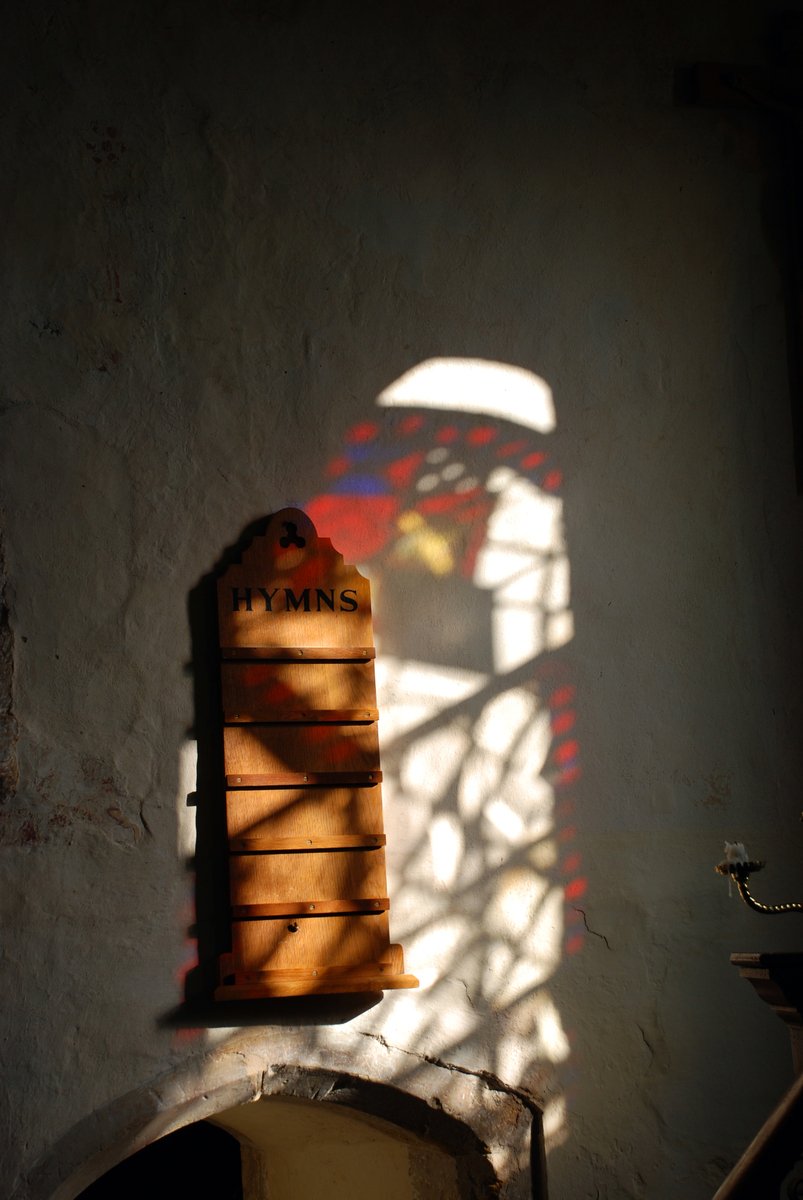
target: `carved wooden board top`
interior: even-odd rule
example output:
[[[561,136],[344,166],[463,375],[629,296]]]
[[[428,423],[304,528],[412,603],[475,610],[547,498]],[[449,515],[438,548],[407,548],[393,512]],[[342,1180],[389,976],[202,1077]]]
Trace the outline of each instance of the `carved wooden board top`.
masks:
[[[232,564],[218,582],[218,601],[221,650],[225,658],[274,657],[259,651],[276,651],[281,658],[303,658],[306,650],[319,651],[310,657],[325,657],[320,650],[338,649],[346,659],[373,657],[370,584],[354,567],[346,564],[329,539],[319,537],[313,523],[301,510],[286,507],[272,517],[263,536],[256,537],[243,553],[240,562]]]

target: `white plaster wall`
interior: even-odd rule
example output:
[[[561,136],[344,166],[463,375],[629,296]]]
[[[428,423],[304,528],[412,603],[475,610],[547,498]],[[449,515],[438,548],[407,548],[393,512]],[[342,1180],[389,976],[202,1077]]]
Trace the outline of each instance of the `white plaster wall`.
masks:
[[[393,994],[352,1022],[298,1032],[319,1057],[345,1055],[358,1075],[388,1043],[408,1064],[401,1087],[431,1060],[496,1076],[546,1105],[554,1197],[708,1197],[784,1087],[791,1069],[784,1033],[727,964],[730,951],[795,946],[797,931],[743,911],[711,872],[725,838],[740,837],[772,864],[760,885],[780,898],[796,895],[799,854],[799,502],[795,496],[780,281],[761,222],[766,180],[757,121],[672,105],[672,67],[681,61],[761,61],[764,5],[703,3],[531,6],[232,3],[27,6],[8,17],[3,84],[5,229],[12,252],[4,281],[2,518],[13,681],[3,833],[3,1078],[9,1089],[3,1191],[21,1186],[76,1125],[170,1070],[203,1070],[207,1050],[237,1045],[235,1030],[170,1026],[191,958],[192,878],[186,867],[187,742],[193,715],[187,594],[251,519],[327,491],[326,471],[356,423],[375,420],[385,445],[398,435],[398,411],[376,405],[392,383],[431,358],[481,359],[533,373],[551,389],[557,426],[543,441],[561,468],[560,552],[568,557],[575,633],[561,660],[574,683],[582,765],[573,818],[587,892],[553,919],[557,957],[521,1004],[494,1006],[471,951],[434,968],[421,992]],[[387,795],[390,855],[415,842],[430,808]],[[449,886],[432,879],[425,917],[437,918],[470,869],[470,845]],[[395,859],[396,935],[416,944]],[[579,952],[566,956],[562,924],[582,907]],[[285,1034],[266,1023],[256,1041],[268,1064]],[[562,882],[545,858],[538,869],[552,891]]]

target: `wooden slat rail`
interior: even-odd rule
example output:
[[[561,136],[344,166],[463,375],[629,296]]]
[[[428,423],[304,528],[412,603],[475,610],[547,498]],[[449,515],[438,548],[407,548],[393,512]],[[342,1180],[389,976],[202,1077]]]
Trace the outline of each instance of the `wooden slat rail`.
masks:
[[[275,661],[294,660],[302,658],[311,661],[345,662],[375,659],[375,647],[323,647],[311,646],[299,647],[277,646],[221,646],[221,657],[225,660],[250,660]]]
[[[302,900],[284,901],[238,905],[232,905],[232,914],[235,919],[242,919],[265,917],[289,917],[314,913],[323,916],[345,913],[369,913],[389,910],[389,898],[347,899],[342,898],[310,901]]]
[[[365,786],[382,781],[382,771],[374,771],[369,773],[357,772],[293,772],[227,775],[226,782],[228,787],[244,788],[281,787],[299,786],[305,784],[312,786],[329,785],[336,787],[348,786]]]
[[[377,709],[345,709],[315,710],[302,708],[294,709],[289,707],[283,711],[281,723],[293,722],[306,723],[362,724],[376,721],[379,715]],[[252,723],[253,719],[249,714],[232,713],[225,716],[227,723],[238,724]],[[261,716],[262,721],[268,719]]]
[[[332,834],[316,836],[267,838],[256,836],[231,837],[229,844],[230,851],[277,853],[284,852],[354,848],[368,850],[386,845],[386,834]]]
[[[795,1081],[715,1194],[713,1200],[756,1200],[778,1194],[780,1184],[803,1152],[803,1140],[800,1133],[803,1128],[803,1073]]]
[[[254,983],[235,983],[221,986],[220,997],[230,1000],[259,999],[313,995],[323,995],[414,988],[418,986],[418,978],[409,974],[392,974],[387,968],[381,967],[374,972],[354,973],[321,968],[316,972],[299,972],[295,979],[274,980],[266,978]]]
[[[341,967],[337,968],[323,967],[307,971],[287,969],[266,973],[255,973],[253,977],[245,975],[244,979],[246,983],[283,982],[287,981],[292,982],[303,979],[316,978],[324,980],[334,978],[346,980],[358,980],[368,976],[390,974],[394,968],[388,963],[365,963],[357,967],[349,968]]]

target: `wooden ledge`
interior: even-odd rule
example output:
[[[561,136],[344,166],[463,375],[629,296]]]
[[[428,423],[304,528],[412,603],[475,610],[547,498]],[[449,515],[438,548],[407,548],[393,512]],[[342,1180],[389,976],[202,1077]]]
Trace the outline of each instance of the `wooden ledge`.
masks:
[[[741,977],[750,982],[757,993],[788,1025],[803,1026],[803,952],[765,952],[760,953],[736,953],[731,955],[730,963],[739,969]]]
[[[334,965],[299,968],[271,968],[261,971],[237,971],[234,954],[226,953],[219,957],[220,984],[215,993],[215,1000],[252,999],[302,995],[417,988],[420,982],[415,976],[404,971],[404,959],[402,946],[391,943],[380,959],[351,965]]]
[[[321,916],[343,913],[378,914],[388,910],[390,906],[388,897],[362,899],[348,898],[304,900],[291,900],[243,905],[232,905],[232,918],[238,920],[268,917],[287,917],[316,915]]]
[[[237,1000],[335,994],[343,993],[418,988],[419,982],[415,976],[407,974],[393,976],[380,974],[315,976],[312,972],[300,973],[297,980],[221,985],[215,990],[214,1000]]]
[[[253,836],[244,836],[231,839],[229,843],[230,853],[250,853],[254,852],[273,853],[304,851],[340,850],[349,848],[369,850],[386,845],[386,834],[366,834],[317,835],[306,837],[290,837],[268,838]]]
[[[736,953],[731,955],[731,964],[739,969],[740,976],[751,984],[757,994],[789,1028],[794,1069],[796,1073],[803,1073],[803,952],[764,952],[760,953]]]
[[[227,774],[225,778],[227,789],[300,786],[306,785],[351,786],[370,786],[382,781],[382,773],[379,769],[369,772],[287,772],[264,774]]]
[[[343,662],[366,661],[375,658],[375,647],[308,647],[262,646],[232,647],[222,646],[221,657],[225,660],[245,660],[286,661],[286,660]]]
[[[281,725],[289,723],[333,723],[364,724],[378,720],[379,714],[377,708],[319,709],[295,709],[284,707],[277,707],[272,710],[267,708],[256,718],[249,714],[231,713],[224,714],[224,722],[230,724],[268,724]]]

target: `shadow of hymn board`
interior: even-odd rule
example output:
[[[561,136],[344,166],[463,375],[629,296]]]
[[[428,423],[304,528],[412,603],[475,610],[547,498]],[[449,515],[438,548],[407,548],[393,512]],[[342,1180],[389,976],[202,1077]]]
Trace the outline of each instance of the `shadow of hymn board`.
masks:
[[[369,582],[348,565],[299,509],[282,509],[218,581],[224,751],[233,951],[221,957],[218,1000],[367,991],[418,986],[415,977],[404,973],[402,947],[390,945],[370,594]]]

